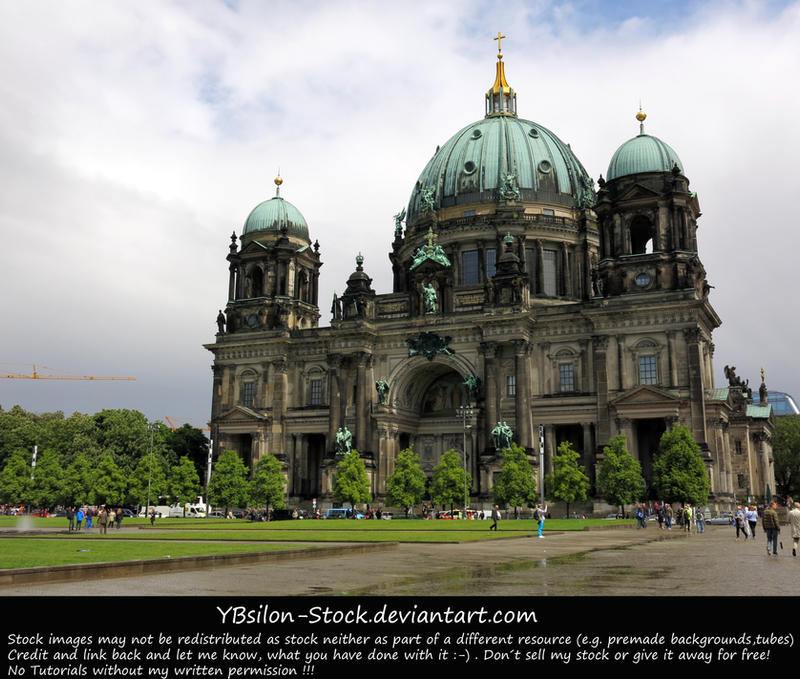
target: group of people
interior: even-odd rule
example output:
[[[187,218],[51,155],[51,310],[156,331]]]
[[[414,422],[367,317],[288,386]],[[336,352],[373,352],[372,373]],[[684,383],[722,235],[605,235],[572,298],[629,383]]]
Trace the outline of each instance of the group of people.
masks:
[[[766,547],[767,555],[778,556],[778,544],[783,548],[782,540],[779,544],[780,524],[777,510],[778,506],[777,501],[772,500],[768,508],[762,512],[762,527],[766,536]],[[787,501],[789,525],[792,536],[792,556],[797,557],[800,546],[800,502],[793,502],[790,496]],[[737,529],[737,541],[738,539],[738,527]]]
[[[544,523],[548,515],[548,507],[538,503],[534,512],[534,518],[538,524],[538,538],[543,538],[543,529]],[[498,531],[498,523],[501,518],[501,513],[498,505],[494,505],[490,517],[493,522],[489,527],[489,531]]]
[[[90,507],[80,507],[68,506],[66,510],[66,517],[68,521],[68,526],[69,532],[80,532],[85,520],[85,526],[87,531],[92,530],[94,521],[96,519],[101,534],[106,534],[109,525],[113,528],[120,529],[124,515],[121,508],[107,508],[103,504],[97,509]]]
[[[740,536],[744,536],[745,541],[749,538],[754,539],[759,516],[759,513],[755,505],[739,505],[734,515],[734,522],[736,530],[736,541],[740,541]]]

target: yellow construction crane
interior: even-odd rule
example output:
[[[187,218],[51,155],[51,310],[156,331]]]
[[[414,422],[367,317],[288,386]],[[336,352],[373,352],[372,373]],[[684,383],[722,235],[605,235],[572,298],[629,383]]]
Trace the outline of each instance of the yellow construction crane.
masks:
[[[165,420],[167,421],[170,426],[171,430],[174,431],[177,429],[176,421],[181,422],[185,422],[183,423],[189,424],[189,422],[185,420],[178,418],[167,416],[165,416]],[[204,431],[210,431],[210,427],[192,427]]]
[[[32,379],[63,380],[106,380],[129,381],[133,381],[137,378],[131,377],[99,376],[93,376],[77,375],[65,373],[59,374],[38,374],[35,363],[33,364],[32,374],[23,374],[19,373],[5,374],[0,374],[0,378],[17,379]],[[44,366],[40,366],[46,370],[58,372],[51,368]]]

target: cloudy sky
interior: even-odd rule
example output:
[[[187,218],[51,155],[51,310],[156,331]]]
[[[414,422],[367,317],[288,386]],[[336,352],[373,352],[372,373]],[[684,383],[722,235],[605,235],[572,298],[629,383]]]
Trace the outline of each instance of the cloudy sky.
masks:
[[[698,244],[723,326],[714,334],[717,383],[723,386],[722,368],[729,363],[757,386],[762,365],[770,388],[799,396],[797,272],[800,117],[800,2],[667,2],[535,1],[315,2],[210,0],[111,2],[0,0],[0,278],[4,298],[0,374],[40,372],[135,377],[135,382],[0,379],[0,406],[93,413],[105,407],[139,409],[155,420],[168,416],[203,427],[210,413],[211,356],[201,345],[214,340],[216,312],[226,303],[228,240],[256,204],[274,194],[273,179],[280,168],[283,195],[304,213],[323,258],[320,304],[326,326],[332,291],[341,292],[360,250],[378,293],[391,291],[389,253],[394,215],[406,204],[416,178],[438,145],[484,114],[484,93],[493,82],[497,31],[503,31],[507,79],[517,92],[520,117],[539,122],[567,141],[593,178],[605,173],[613,151],[636,132],[639,101],[647,113],[646,130],[675,148],[702,206]]]

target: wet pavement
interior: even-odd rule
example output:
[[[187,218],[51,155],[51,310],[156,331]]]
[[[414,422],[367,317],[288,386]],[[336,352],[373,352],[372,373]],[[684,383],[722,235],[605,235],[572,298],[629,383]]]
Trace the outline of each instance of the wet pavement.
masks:
[[[800,558],[792,558],[789,530],[782,530],[783,548],[777,557],[767,555],[764,536],[759,532],[755,540],[736,542],[734,528],[707,525],[705,533],[687,535],[674,529],[668,533],[651,524],[646,530],[629,528],[545,534],[544,540],[533,537],[458,544],[400,544],[394,549],[367,554],[310,557],[286,562],[225,567],[183,572],[90,581],[1,587],[0,596],[127,595],[181,596],[275,595],[488,596],[589,596],[612,595],[653,596],[773,596],[800,595]]]

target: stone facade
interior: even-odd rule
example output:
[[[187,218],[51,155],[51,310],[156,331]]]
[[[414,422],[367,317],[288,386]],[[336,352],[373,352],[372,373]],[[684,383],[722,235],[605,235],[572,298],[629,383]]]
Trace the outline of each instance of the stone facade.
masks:
[[[544,473],[550,472],[558,443],[569,440],[579,452],[592,481],[605,443],[621,432],[649,480],[660,436],[677,423],[688,426],[699,445],[712,483],[711,506],[721,510],[747,495],[761,499],[768,488],[775,489],[770,442],[774,422],[770,409],[753,404],[746,385],[714,386],[712,333],[721,323],[709,300],[710,287],[700,260],[696,232],[700,205],[680,167],[651,169],[602,180],[596,194],[572,175],[571,186],[551,186],[553,171],[540,161],[528,186],[515,183],[525,170],[516,165],[491,194],[477,186],[449,196],[443,188],[428,189],[422,176],[414,188],[405,227],[397,214],[392,249],[393,291],[382,295],[374,291],[360,255],[342,296],[333,298],[331,327],[318,327],[319,250],[301,231],[277,227],[243,234],[239,248],[234,239],[227,254],[231,273],[226,316],[214,343],[205,346],[214,356],[211,425],[215,453],[233,447],[252,465],[262,455],[276,455],[285,466],[291,503],[330,499],[337,430],[347,426],[367,466],[376,503],[381,505],[386,481],[398,451],[412,444],[428,474],[446,450],[466,448],[473,504],[486,503],[500,462],[490,431],[504,421],[538,464],[538,427],[544,427]],[[462,172],[467,179],[476,173],[467,162]],[[493,124],[491,111],[479,131]]]

